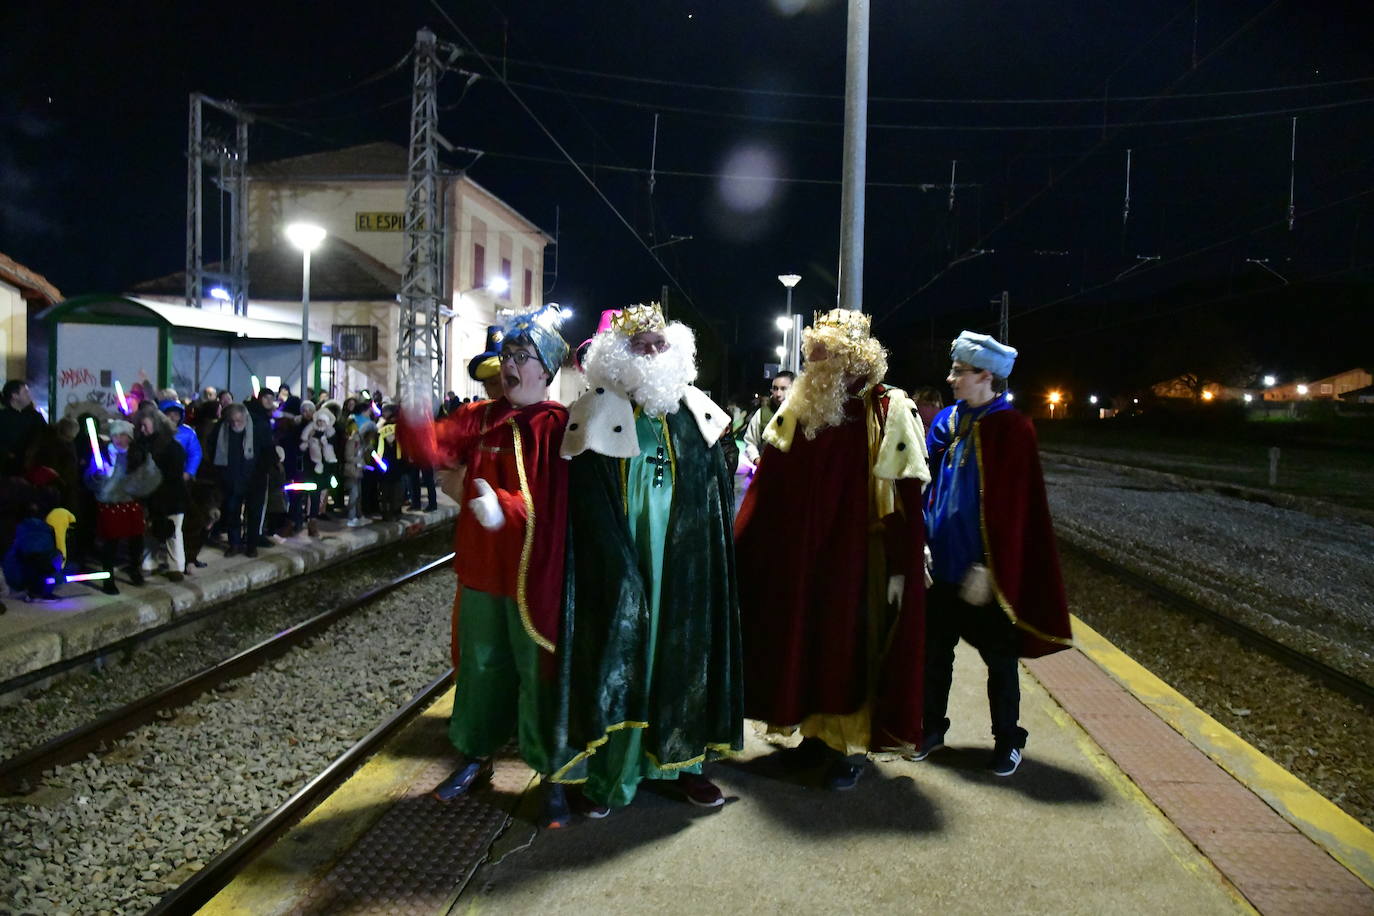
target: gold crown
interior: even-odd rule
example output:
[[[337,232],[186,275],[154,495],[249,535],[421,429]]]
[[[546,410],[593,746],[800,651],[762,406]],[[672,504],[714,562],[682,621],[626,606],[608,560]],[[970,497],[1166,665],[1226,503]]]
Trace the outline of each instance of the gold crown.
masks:
[[[657,301],[646,304],[639,304],[628,307],[612,320],[612,327],[615,331],[628,337],[647,331],[663,331],[667,325],[660,305]]]
[[[839,329],[846,338],[856,340],[871,337],[871,316],[860,311],[844,308],[835,308],[825,312],[813,312],[813,328],[833,327]]]

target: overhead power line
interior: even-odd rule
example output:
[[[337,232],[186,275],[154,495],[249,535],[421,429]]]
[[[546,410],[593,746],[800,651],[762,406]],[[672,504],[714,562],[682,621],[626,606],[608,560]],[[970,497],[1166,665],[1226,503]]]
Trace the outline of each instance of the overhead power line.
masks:
[[[556,65],[541,61],[505,57],[505,63],[600,79],[684,89],[770,97],[843,101],[843,94],[814,93],[711,84],[610,73]],[[1124,95],[1110,97],[1109,102],[1165,101],[1231,97],[1326,89],[1370,83],[1374,83],[1374,75],[1341,80],[1204,92],[1161,95]],[[1014,98],[951,98],[870,96],[870,103],[964,105],[980,105],[989,106],[1099,104],[1103,102],[1103,96],[1081,97]]]
[[[1066,124],[984,125],[956,124],[907,124],[870,121],[869,130],[932,132],[975,132],[980,133],[1094,131],[1109,129],[1142,128],[1246,120],[1276,116],[1287,116],[1318,111],[1374,104],[1374,95],[1361,98],[1267,110],[1139,121],[1096,121]],[[839,129],[843,126],[840,120],[814,119],[752,114],[713,109],[666,105],[594,93],[577,92],[566,88],[519,81],[509,80],[508,85],[534,91],[547,92],[642,110],[674,113],[689,116],[796,126]]]

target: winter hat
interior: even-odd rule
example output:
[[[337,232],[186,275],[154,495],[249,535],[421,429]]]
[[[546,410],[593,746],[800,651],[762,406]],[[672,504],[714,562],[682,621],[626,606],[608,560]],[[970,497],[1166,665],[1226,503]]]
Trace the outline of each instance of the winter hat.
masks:
[[[123,419],[112,419],[108,425],[108,434],[111,439],[115,436],[123,434],[132,437],[134,433],[134,428],[132,423]]]

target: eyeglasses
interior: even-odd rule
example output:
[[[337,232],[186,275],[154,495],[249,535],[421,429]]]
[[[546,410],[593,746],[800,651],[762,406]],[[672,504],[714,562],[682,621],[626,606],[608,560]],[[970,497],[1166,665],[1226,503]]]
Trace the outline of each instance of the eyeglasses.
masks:
[[[537,355],[524,351],[503,351],[499,356],[499,362],[513,361],[517,366],[522,366],[528,361],[532,359],[537,359]]]

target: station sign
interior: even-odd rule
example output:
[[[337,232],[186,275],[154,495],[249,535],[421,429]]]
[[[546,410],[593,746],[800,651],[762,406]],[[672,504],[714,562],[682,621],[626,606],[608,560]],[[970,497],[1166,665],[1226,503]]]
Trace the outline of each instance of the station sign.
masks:
[[[355,216],[355,231],[362,232],[403,232],[405,228],[405,215],[403,211],[356,211]],[[425,228],[422,219],[420,229]]]

